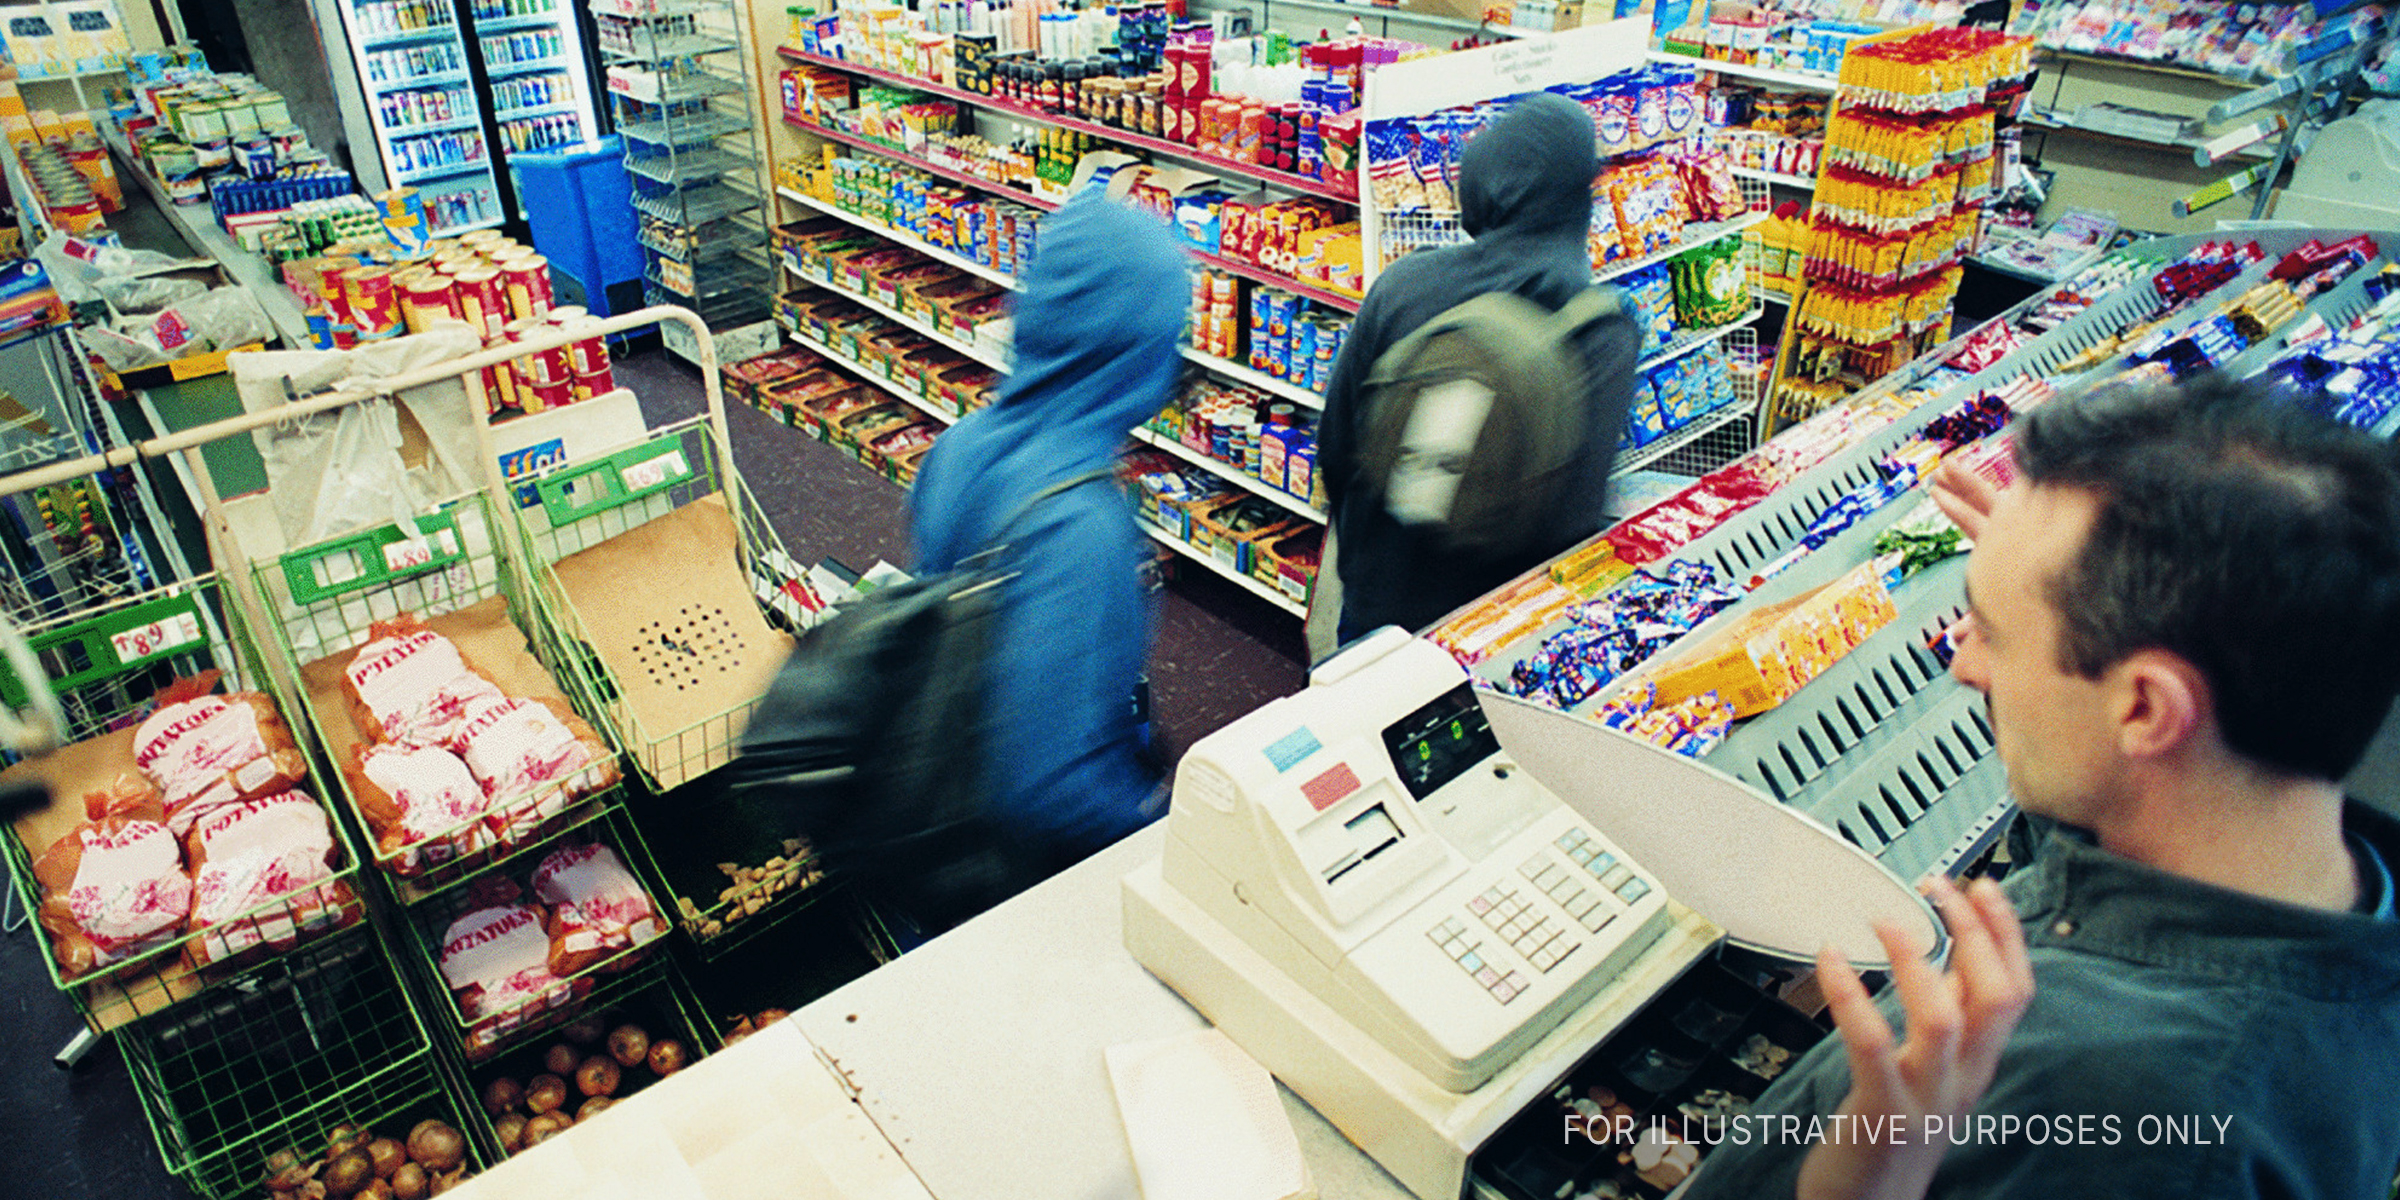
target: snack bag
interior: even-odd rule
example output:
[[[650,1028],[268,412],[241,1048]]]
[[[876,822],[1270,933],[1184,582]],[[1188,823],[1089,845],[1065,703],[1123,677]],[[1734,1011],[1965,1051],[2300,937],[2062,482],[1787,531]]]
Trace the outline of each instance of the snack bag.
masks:
[[[394,874],[406,877],[494,844],[497,838],[482,819],[490,806],[485,792],[461,759],[446,749],[385,743],[372,746],[357,743],[345,771],[361,816],[378,843],[377,855]]]
[[[53,949],[63,976],[72,978],[136,955],[178,935],[191,908],[192,884],[182,869],[182,856],[175,838],[164,823],[160,794],[141,778],[128,773],[109,788],[85,796],[87,820],[53,843],[32,865],[35,880],[43,890],[36,916],[53,937]]]
[[[163,792],[166,824],[179,838],[187,834],[195,820],[218,807],[286,791],[306,780],[306,761],[270,698],[261,693],[209,694],[219,674],[213,671],[189,680],[180,680],[160,692],[158,708],[137,729],[134,740],[134,763]]]
[[[551,908],[546,928],[550,939],[548,963],[553,975],[572,976],[603,960],[660,936],[665,927],[645,890],[610,847],[595,843],[561,847],[547,855],[534,870],[532,881],[536,897]]]
[[[287,949],[305,934],[345,925],[358,914],[357,899],[344,881],[327,881],[339,859],[326,811],[303,791],[289,791],[220,808],[196,823],[184,842],[192,869],[193,899],[189,928],[202,935],[186,951],[194,966],[217,963],[261,944]]]
[[[361,646],[344,669],[343,684],[357,728],[371,741],[388,741],[411,745],[442,745],[453,739],[468,717],[506,698],[491,679],[471,669],[453,642],[430,629],[412,615],[405,613],[370,626],[371,640]]]
[[[463,724],[448,747],[463,761],[492,802],[489,812],[495,833],[504,845],[513,845],[577,799],[616,784],[619,774],[613,753],[597,734],[563,705],[553,700],[510,698],[488,706]]]

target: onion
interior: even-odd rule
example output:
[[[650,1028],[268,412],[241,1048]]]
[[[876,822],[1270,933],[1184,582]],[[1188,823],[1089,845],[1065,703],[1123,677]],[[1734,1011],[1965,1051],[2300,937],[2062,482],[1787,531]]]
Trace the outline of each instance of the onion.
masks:
[[[524,1147],[529,1149],[540,1144],[571,1126],[572,1120],[566,1113],[553,1111],[535,1117],[527,1123],[524,1133]]]
[[[331,1160],[322,1177],[328,1200],[345,1200],[357,1194],[375,1178],[373,1158],[363,1146],[354,1145]]]
[[[605,1019],[601,1014],[594,1013],[579,1019],[563,1028],[561,1033],[568,1041],[581,1046],[589,1046],[601,1041],[606,1031]]]
[[[574,1116],[578,1124],[605,1110],[616,1102],[613,1098],[606,1096],[593,1096],[586,1100]]]
[[[544,1114],[562,1107],[568,1099],[567,1083],[557,1075],[545,1074],[533,1078],[526,1091],[525,1102],[527,1110],[534,1115]]]
[[[754,1031],[763,1031],[766,1027],[790,1017],[790,1010],[782,1008],[769,1008],[755,1015],[753,1019]]]
[[[347,1123],[335,1125],[328,1133],[326,1150],[324,1157],[328,1160],[338,1157],[349,1148],[366,1138],[365,1132]]]
[[[402,1144],[395,1139],[380,1137],[368,1143],[366,1148],[374,1164],[375,1174],[378,1179],[389,1179],[401,1163],[406,1162],[406,1151]]]
[[[465,1177],[466,1170],[463,1165],[446,1173],[434,1175],[429,1195],[438,1196],[457,1186]]]
[[[521,1148],[524,1129],[529,1119],[521,1113],[511,1112],[500,1117],[494,1125],[495,1136],[504,1151],[512,1153]]]
[[[602,1097],[614,1095],[621,1081],[621,1070],[618,1064],[608,1056],[595,1054],[583,1062],[574,1072],[577,1088],[585,1097]]]
[[[402,1164],[394,1173],[389,1182],[394,1200],[425,1200],[430,1190],[430,1178],[420,1165],[411,1162]]]
[[[688,1064],[688,1052],[682,1043],[673,1039],[665,1039],[653,1043],[647,1055],[647,1063],[652,1072],[663,1078],[680,1070]]]
[[[502,1077],[493,1080],[484,1090],[481,1100],[487,1112],[495,1116],[503,1115],[517,1108],[525,1101],[524,1086],[512,1077]]]
[[[608,1045],[610,1053],[621,1067],[629,1067],[644,1063],[651,1043],[648,1036],[639,1026],[628,1024],[619,1027],[609,1034]]]
[[[562,1043],[550,1047],[543,1059],[544,1070],[550,1074],[564,1077],[572,1075],[583,1057],[573,1045]]]
[[[431,1174],[438,1175],[458,1168],[465,1159],[465,1142],[459,1131],[439,1121],[428,1121],[419,1125],[412,1132],[407,1145],[409,1156]]]
[[[357,1200],[397,1200],[388,1182],[382,1179],[374,1179],[369,1181],[368,1185],[357,1194]]]

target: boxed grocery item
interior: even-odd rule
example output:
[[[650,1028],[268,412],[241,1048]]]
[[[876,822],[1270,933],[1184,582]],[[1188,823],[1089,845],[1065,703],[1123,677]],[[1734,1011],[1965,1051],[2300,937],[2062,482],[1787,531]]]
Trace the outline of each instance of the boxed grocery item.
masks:
[[[1869,561],[1834,582],[1755,612],[1707,637],[1699,646],[1656,668],[1649,678],[1656,686],[1656,703],[1663,707],[1712,690],[1730,704],[1738,716],[1748,717],[1779,705],[1898,615],[1883,581],[1884,567]]]
[[[1301,524],[1284,509],[1265,499],[1238,492],[1228,498],[1192,509],[1190,516],[1191,529],[1188,540],[1223,565],[1239,573],[1250,574],[1256,545],[1261,541],[1295,531]]]
[[[879,404],[878,393],[862,385],[847,384],[789,401],[786,407],[789,423],[828,440],[833,438],[833,422]]]
[[[1267,539],[1255,544],[1251,575],[1301,604],[1309,604],[1321,559],[1324,529],[1312,524],[1304,524],[1288,532]]]

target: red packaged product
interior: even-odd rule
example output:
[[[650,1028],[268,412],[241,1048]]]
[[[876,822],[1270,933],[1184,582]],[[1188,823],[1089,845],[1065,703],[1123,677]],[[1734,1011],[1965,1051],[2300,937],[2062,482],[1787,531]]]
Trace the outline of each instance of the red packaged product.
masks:
[[[423,625],[413,615],[405,613],[370,626],[371,640],[359,648],[344,669],[343,684],[357,728],[369,739],[415,745],[446,744],[470,716],[506,698],[493,680],[470,667],[454,643]]]
[[[596,843],[555,849],[535,868],[532,879],[536,897],[551,908],[546,928],[550,939],[548,963],[553,975],[570,976],[660,936],[666,929],[646,891],[609,846]]]
[[[613,786],[620,778],[612,750],[587,724],[556,700],[509,698],[484,708],[461,726],[448,748],[460,757],[491,801],[490,816],[501,843],[514,844],[577,799]]]
[[[378,859],[395,874],[405,877],[492,845],[497,840],[484,819],[489,806],[485,792],[462,760],[443,747],[355,744],[345,771],[359,814],[376,840]]]
[[[160,793],[130,772],[108,788],[85,796],[86,820],[49,846],[33,864],[34,878],[43,891],[36,916],[53,939],[53,951],[64,977],[73,978],[139,954],[179,935],[191,909],[192,883],[183,870],[181,849],[164,822]]]
[[[177,682],[160,691],[158,708],[136,730],[133,747],[136,766],[163,792],[166,824],[179,837],[188,833],[196,818],[218,807],[283,792],[306,780],[306,761],[271,699],[262,693],[210,694],[220,674],[213,671]]]
[[[345,882],[330,879],[340,859],[326,811],[304,792],[292,790],[220,808],[198,822],[184,841],[194,880],[190,928],[199,935],[186,952],[196,966],[220,962],[257,946],[288,948],[308,934],[340,927],[358,915],[357,899]]]
[[[466,1039],[471,1056],[488,1050],[511,1031],[545,1011],[574,1003],[585,989],[583,981],[564,980],[549,969],[550,940],[542,911],[513,895],[515,888],[509,884],[506,896],[458,916],[445,928],[440,941],[439,968],[462,1017],[471,1023]]]

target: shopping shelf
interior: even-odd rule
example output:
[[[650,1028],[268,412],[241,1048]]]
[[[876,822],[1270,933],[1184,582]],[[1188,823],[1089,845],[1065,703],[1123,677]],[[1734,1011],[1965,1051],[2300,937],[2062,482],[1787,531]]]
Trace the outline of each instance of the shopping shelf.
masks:
[[[602,54],[609,63],[650,63],[731,51],[739,48],[738,42],[730,38],[698,33],[679,33],[650,38],[648,47],[623,47],[603,45]]]
[[[777,189],[780,196],[889,239],[936,260],[976,276],[1015,289],[1019,286],[1014,276],[937,246],[911,233],[881,223],[811,195],[788,188]],[[1180,349],[1184,358],[1210,372],[1311,409],[1323,409],[1323,396],[1265,373],[1186,345]]]
[[[1283,611],[1297,617],[1306,617],[1307,607],[1275,589],[1218,561],[1206,551],[1180,538],[1155,525],[1137,518],[1136,522],[1148,536],[1184,558],[1198,563],[1213,573],[1225,578]]]
[[[1739,217],[1727,221],[1686,226],[1674,244],[1642,256],[1605,263],[1594,272],[1595,281],[1605,281],[1672,258],[1687,251],[1731,234],[1736,234],[1765,221],[1771,213],[1761,210],[1752,210]]]
[[[1079,132],[1206,167],[1231,176],[1265,183],[1277,188],[1357,205],[1358,194],[1323,180],[1200,152],[1193,146],[1122,128],[1057,113],[982,93],[955,88],[910,75],[785,46],[777,51],[788,61],[824,67],[920,91],[1021,119]]]
[[[801,271],[786,262],[783,269],[794,277],[835,292],[956,352],[997,371],[1006,372],[1009,368],[1008,356],[984,346],[963,340],[951,333],[934,328],[928,323],[881,302],[873,297],[851,290],[828,279]]]
[[[653,183],[674,186],[716,178],[737,170],[745,170],[752,166],[751,159],[716,147],[703,146],[691,149],[670,149],[665,153],[642,156],[628,156],[624,161],[628,173]]]
[[[1761,180],[1772,184],[1802,190],[1814,190],[1815,180],[1811,177],[1743,167],[1735,167],[1732,172],[1739,177]]]
[[[778,322],[793,342],[839,365],[852,374],[918,409],[945,425],[953,424],[959,416],[926,397],[910,390],[869,367],[850,358],[831,346],[808,335],[779,318]]]
[[[1646,56],[1652,62],[1691,67],[1698,70],[1793,89],[1831,93],[1836,90],[1839,81],[1832,74],[1787,70],[1726,62],[1689,55],[1653,50]]]
[[[1646,371],[1683,357],[1701,347],[1721,340],[1734,331],[1748,326],[1758,321],[1764,312],[1764,305],[1754,304],[1745,314],[1731,322],[1714,326],[1684,328],[1662,349],[1641,359],[1637,366],[1637,371]]]
[[[1620,453],[1612,467],[1612,474],[1621,474],[1646,468],[1699,441],[1706,436],[1752,414],[1758,406],[1737,400],[1708,413],[1646,445]]]
[[[569,60],[563,56],[554,56],[545,58],[488,65],[487,74],[490,79],[505,78],[538,71],[563,69],[569,65]]]
[[[783,119],[786,125],[908,164],[926,172],[1046,211],[1055,211],[1061,203],[969,172],[938,164],[881,141],[787,115]],[[1362,299],[1303,283],[1255,265],[1187,248],[1187,252],[1205,265],[1299,294],[1341,311],[1356,313]]]
[[[1320,525],[1327,523],[1329,518],[1323,511],[1242,471],[1239,467],[1200,453],[1171,438],[1143,427],[1132,430],[1132,438],[1208,471],[1213,476],[1222,479]]]
[[[464,84],[470,80],[470,74],[463,71],[432,73],[420,76],[402,76],[373,81],[369,91],[380,94],[401,90],[408,90]]]

